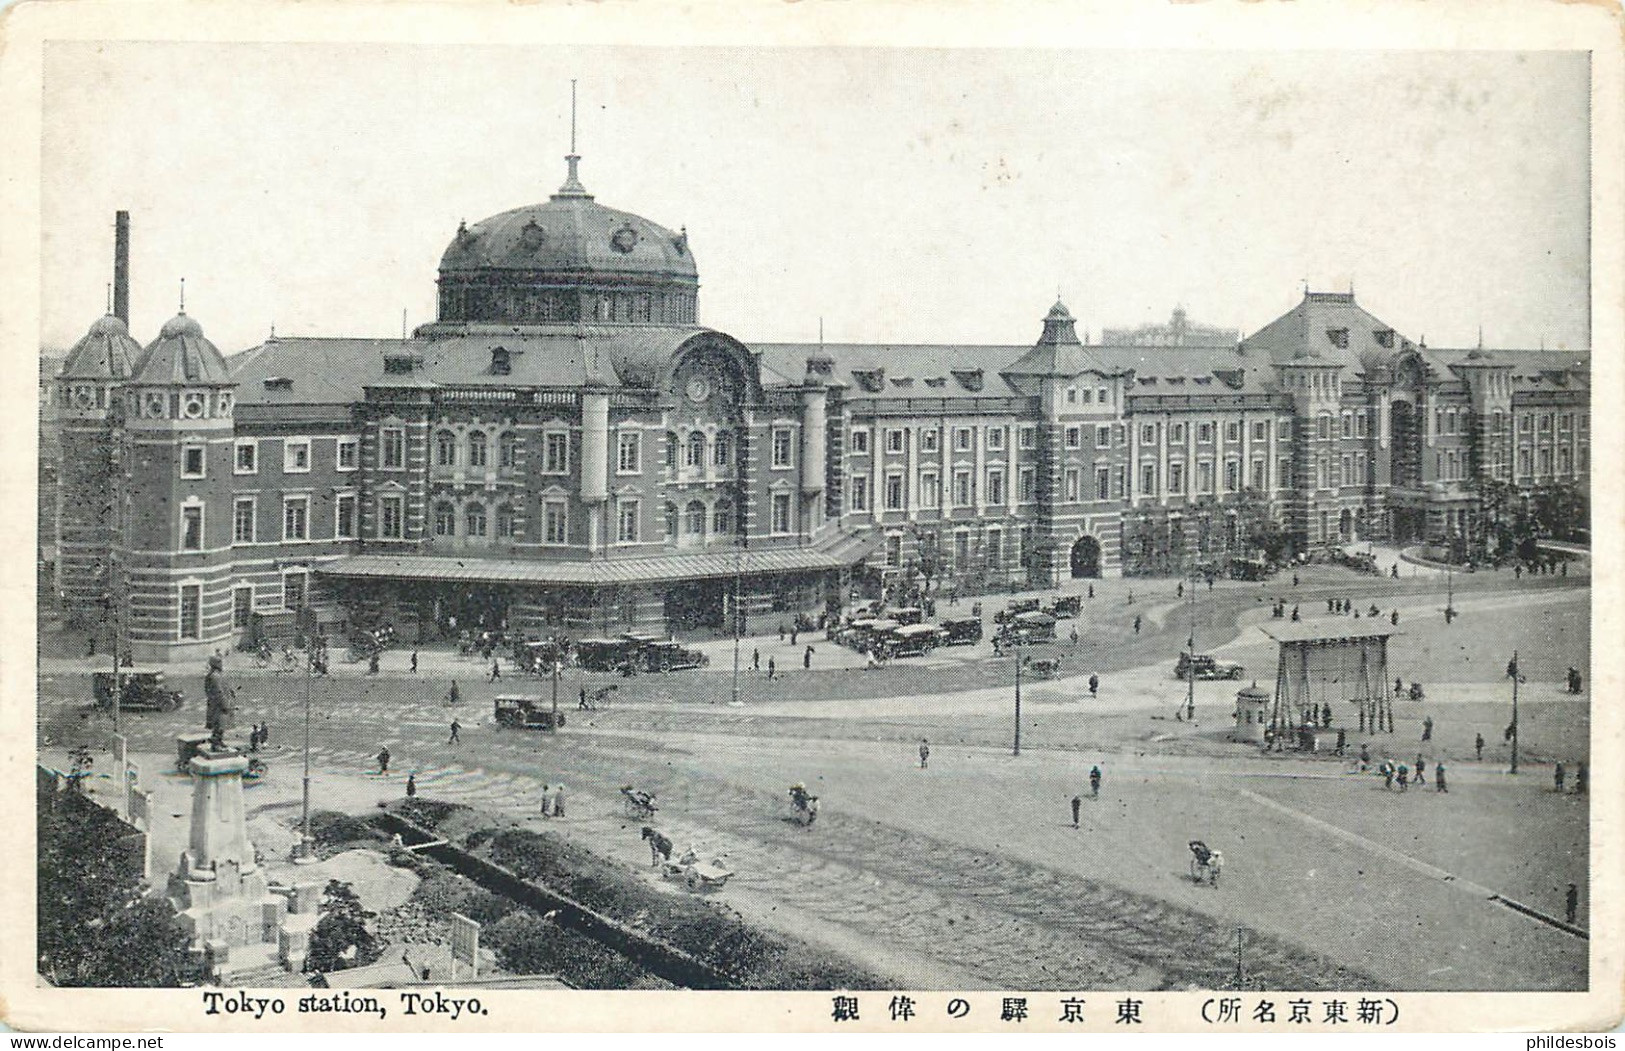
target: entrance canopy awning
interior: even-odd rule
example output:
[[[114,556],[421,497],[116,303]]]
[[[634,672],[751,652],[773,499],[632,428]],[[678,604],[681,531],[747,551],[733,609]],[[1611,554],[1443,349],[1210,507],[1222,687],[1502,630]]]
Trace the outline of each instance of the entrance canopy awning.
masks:
[[[822,571],[847,568],[868,555],[874,546],[867,537],[843,537],[833,543],[815,547],[775,549],[745,549],[688,554],[587,561],[552,561],[407,554],[366,554],[349,556],[316,568],[324,576],[351,579],[381,579],[527,585],[595,586],[718,579],[776,573]]]

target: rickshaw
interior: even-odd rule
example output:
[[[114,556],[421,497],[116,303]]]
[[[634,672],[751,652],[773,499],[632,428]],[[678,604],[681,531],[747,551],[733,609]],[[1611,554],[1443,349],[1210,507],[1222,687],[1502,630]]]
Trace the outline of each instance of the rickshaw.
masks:
[[[1190,841],[1188,845],[1192,854],[1191,871],[1193,881],[1199,884],[1205,881],[1216,888],[1222,866],[1222,856],[1219,851],[1211,850],[1201,841]]]
[[[790,786],[789,795],[792,821],[805,827],[809,827],[815,822],[819,808],[818,796],[809,794],[803,784],[798,783]]]

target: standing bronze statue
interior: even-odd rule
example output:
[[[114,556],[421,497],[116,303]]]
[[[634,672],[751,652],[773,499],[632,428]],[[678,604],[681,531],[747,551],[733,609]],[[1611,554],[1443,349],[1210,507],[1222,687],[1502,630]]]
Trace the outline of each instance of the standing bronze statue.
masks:
[[[212,731],[211,745],[218,750],[224,747],[224,734],[231,728],[235,711],[234,691],[225,681],[222,658],[218,655],[212,655],[208,662],[209,669],[204,680],[204,689],[206,700],[206,728]]]

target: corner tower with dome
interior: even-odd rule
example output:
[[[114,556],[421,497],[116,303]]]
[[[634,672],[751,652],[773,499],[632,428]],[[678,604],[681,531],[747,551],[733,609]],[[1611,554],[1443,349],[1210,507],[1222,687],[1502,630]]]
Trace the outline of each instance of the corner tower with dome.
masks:
[[[698,272],[686,233],[598,203],[582,184],[573,152],[563,186],[544,201],[458,227],[439,262],[437,318],[403,339],[284,337],[224,358],[183,312],[143,350],[116,316],[99,319],[67,357],[55,386],[65,460],[59,502],[61,598],[85,620],[127,608],[124,646],[142,661],[188,657],[229,645],[292,642],[307,619],[332,638],[387,622],[408,642],[430,644],[483,628],[578,639],[638,630],[701,638],[838,613],[855,596],[897,598],[899,584],[972,592],[1054,587],[1072,578],[1169,573],[1257,557],[1380,538],[1485,550],[1498,541],[1483,493],[1582,489],[1589,481],[1589,371],[1586,351],[1437,350],[1405,338],[1343,293],[1307,291],[1295,308],[1247,337],[1188,320],[1080,338],[1072,310],[1056,301],[1031,344],[751,344],[698,324]]]

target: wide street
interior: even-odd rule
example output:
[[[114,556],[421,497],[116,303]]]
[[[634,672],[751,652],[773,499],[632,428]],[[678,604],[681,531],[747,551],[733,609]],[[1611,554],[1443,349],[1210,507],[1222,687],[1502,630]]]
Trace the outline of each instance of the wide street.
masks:
[[[1012,756],[1014,664],[985,645],[950,649],[871,671],[824,639],[745,639],[739,706],[732,705],[732,642],[708,641],[709,669],[623,679],[566,671],[559,692],[569,722],[560,734],[494,728],[489,698],[502,691],[548,696],[549,682],[515,675],[487,684],[488,665],[426,648],[412,677],[403,651],[390,651],[377,677],[352,664],[311,683],[315,806],[360,811],[399,794],[410,770],[422,796],[463,802],[537,827],[540,784],[568,784],[569,815],[545,826],[636,867],[649,864],[636,821],[623,816],[618,788],[626,783],[659,793],[658,825],[675,840],[724,856],[737,875],[717,897],[747,916],[843,951],[908,986],[1127,989],[1221,984],[1233,978],[1238,928],[1249,979],[1281,988],[1568,989],[1585,987],[1588,942],[1499,898],[1561,920],[1566,883],[1581,884],[1579,927],[1587,926],[1587,797],[1552,792],[1552,763],[1587,757],[1590,692],[1564,693],[1566,667],[1588,668],[1590,587],[1583,571],[1561,580],[1482,573],[1454,578],[1456,622],[1443,623],[1444,580],[1425,573],[1395,581],[1319,566],[1259,584],[1220,582],[1195,602],[1197,648],[1244,662],[1247,681],[1197,684],[1195,724],[1173,718],[1186,689],[1170,672],[1193,615],[1170,580],[1096,581],[1072,644],[1061,621],[1062,679],[1023,682],[1021,756]],[[1424,750],[1430,783],[1400,794],[1349,759],[1270,754],[1226,740],[1235,688],[1253,680],[1274,685],[1274,646],[1259,630],[1277,596],[1318,620],[1330,596],[1401,612],[1390,675],[1426,684],[1426,700],[1395,702],[1395,733],[1356,734],[1352,710],[1335,712],[1351,743],[1409,764]],[[270,776],[248,790],[250,811],[287,827],[297,816],[305,676],[251,670],[239,654],[227,661],[247,722],[271,723]],[[201,721],[201,668],[171,670],[189,700],[180,714],[125,716],[131,747],[163,800],[184,799],[185,780],[172,772],[172,734]],[[106,717],[81,720],[89,662],[42,657],[41,724],[48,759],[77,734],[106,734]],[[1520,774],[1507,773],[1511,688],[1503,673],[1513,647],[1528,678],[1520,693]],[[823,801],[819,822],[806,830],[785,820],[785,788],[801,780]],[[1191,881],[1187,840],[1223,849],[1226,865],[1217,888]],[[607,708],[577,712],[578,689],[618,685]],[[749,669],[752,649],[776,660],[776,680]],[[1098,763],[1104,775],[1099,799],[1089,798],[1087,772]],[[374,774],[381,745],[393,753],[390,777]],[[1435,792],[1433,765],[1447,765],[1449,792]],[[442,698],[454,678],[464,699],[453,709]],[[1072,828],[1069,800],[1082,794],[1080,828]],[[932,743],[928,769],[916,755],[921,737]],[[1092,671],[1103,680],[1097,699],[1083,685]],[[1422,718],[1434,719],[1433,741],[1420,742]],[[462,724],[459,744],[446,743],[452,717]],[[1474,734],[1487,739],[1482,762],[1474,759]],[[816,646],[811,671],[801,667],[807,643]],[[985,598],[988,617],[1005,600]]]

